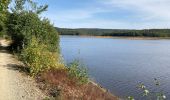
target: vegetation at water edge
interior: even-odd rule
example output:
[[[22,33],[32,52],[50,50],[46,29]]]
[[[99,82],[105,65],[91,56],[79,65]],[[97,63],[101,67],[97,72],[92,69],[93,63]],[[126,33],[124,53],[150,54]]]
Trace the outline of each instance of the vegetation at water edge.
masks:
[[[76,29],[60,28],[56,28],[57,31],[62,35],[78,35],[93,36],[122,36],[127,37],[125,36],[134,37],[170,37],[170,29],[146,29],[140,30],[120,29],[103,29],[83,28]]]

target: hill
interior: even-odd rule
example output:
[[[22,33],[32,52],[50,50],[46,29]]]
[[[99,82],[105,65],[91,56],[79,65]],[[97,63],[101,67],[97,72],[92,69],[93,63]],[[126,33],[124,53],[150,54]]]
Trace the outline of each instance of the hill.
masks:
[[[80,35],[95,36],[135,36],[150,37],[170,37],[170,29],[148,29],[138,30],[122,29],[106,29],[90,28],[80,28],[76,29],[62,28],[57,28],[56,26],[57,31],[61,34],[59,35]]]

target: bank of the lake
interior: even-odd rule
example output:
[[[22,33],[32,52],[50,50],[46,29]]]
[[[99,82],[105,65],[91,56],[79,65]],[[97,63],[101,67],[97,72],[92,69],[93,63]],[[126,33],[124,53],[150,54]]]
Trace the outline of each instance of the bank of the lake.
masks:
[[[48,94],[50,96],[46,99],[54,100],[52,99],[66,100],[101,100],[121,100],[118,97],[112,94],[107,90],[102,87],[94,82],[93,82],[89,80],[89,82],[85,84],[77,84],[74,79],[70,79],[65,72],[57,70],[50,70],[50,71],[43,73],[39,76],[36,78],[39,88]]]
[[[53,69],[53,70],[43,72],[35,77],[34,78],[29,76],[29,71],[28,67],[23,64],[22,62],[18,61],[17,57],[6,51],[7,48],[11,43],[12,42],[4,39],[0,39],[0,57],[1,55],[0,70],[2,71],[1,76],[3,82],[1,82],[1,86],[2,90],[1,97],[3,99],[7,99],[12,98],[15,100],[17,100],[17,98],[25,100],[28,99],[49,100],[54,99],[54,100],[58,99],[63,100],[81,100],[79,99],[88,100],[119,100],[119,98],[115,96],[108,91],[97,84],[96,83],[89,80],[89,82],[85,84],[78,84],[76,80],[71,78],[68,77],[70,77],[66,71]],[[16,87],[19,91],[14,91]],[[25,81],[23,85],[21,81]],[[8,84],[10,83],[18,83],[16,84]],[[21,88],[17,85],[21,85],[22,87]],[[17,93],[19,93],[19,96],[16,96]],[[14,92],[12,92],[8,90],[12,90]],[[7,72],[9,74],[6,76]],[[24,86],[29,86],[29,89],[28,87]],[[26,89],[26,91],[22,90]],[[3,83],[6,82],[6,84]],[[36,94],[39,93],[38,95]],[[12,95],[7,95],[10,94]]]
[[[124,39],[137,40],[155,40],[166,39],[170,39],[170,37],[151,37],[137,36],[97,36],[83,35],[60,35],[63,36],[77,36],[82,37],[95,38],[106,38],[119,39]]]
[[[67,28],[56,28],[57,31],[62,35],[75,35],[79,36],[83,35],[94,36],[126,36],[131,37],[129,36],[134,37],[170,37],[170,29],[108,29],[92,28],[73,28],[75,29]]]

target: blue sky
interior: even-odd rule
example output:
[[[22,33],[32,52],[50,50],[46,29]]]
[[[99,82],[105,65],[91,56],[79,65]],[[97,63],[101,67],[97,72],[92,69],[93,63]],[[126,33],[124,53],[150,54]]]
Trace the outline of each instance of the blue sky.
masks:
[[[159,28],[170,28],[170,0],[36,0],[38,3],[43,4],[48,4],[49,6],[48,11],[42,14],[41,16],[49,18],[54,25],[58,27],[69,28],[101,28],[122,29],[138,29]]]

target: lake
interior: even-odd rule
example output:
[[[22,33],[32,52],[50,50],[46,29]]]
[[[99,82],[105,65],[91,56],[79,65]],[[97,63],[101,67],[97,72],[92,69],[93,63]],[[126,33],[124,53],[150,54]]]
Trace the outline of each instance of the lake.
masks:
[[[90,78],[99,84],[103,87],[107,89],[112,93],[120,97],[124,98],[128,96],[133,96],[138,99],[145,99],[141,95],[141,91],[137,87],[140,82],[144,83],[147,88],[152,91],[164,91],[165,95],[170,99],[170,40],[137,40],[109,38],[82,37],[76,36],[61,36],[60,44],[63,57],[66,63],[69,63],[75,59],[79,59],[87,68],[89,73]],[[154,78],[157,78],[160,82],[160,86],[155,86]]]

